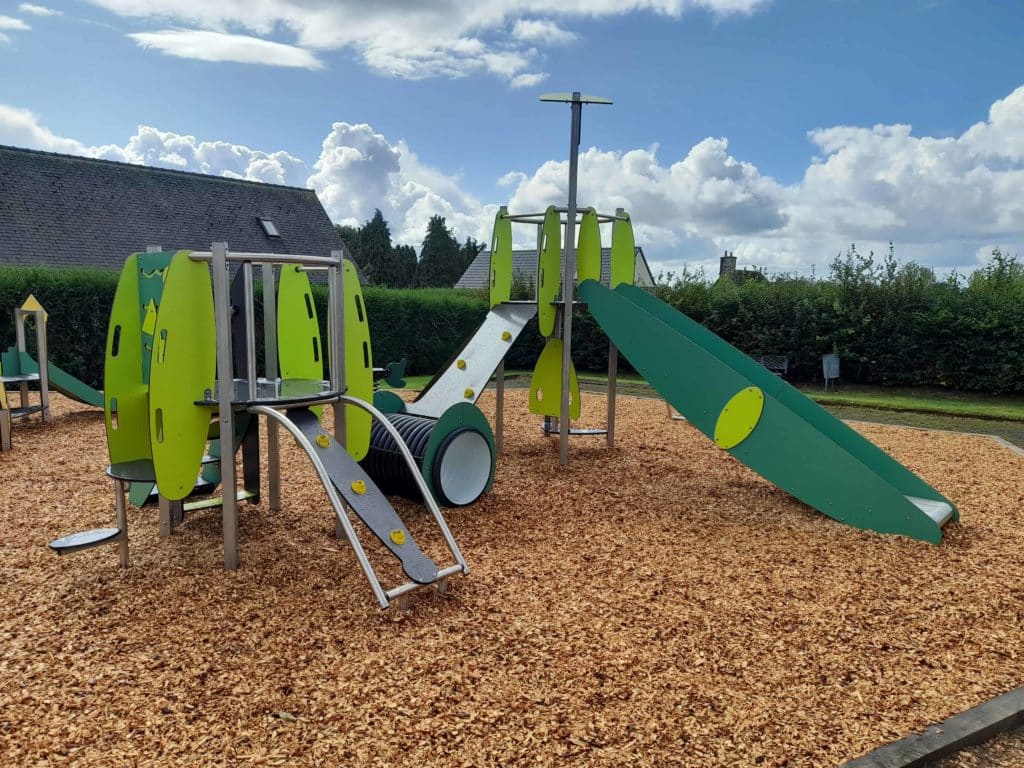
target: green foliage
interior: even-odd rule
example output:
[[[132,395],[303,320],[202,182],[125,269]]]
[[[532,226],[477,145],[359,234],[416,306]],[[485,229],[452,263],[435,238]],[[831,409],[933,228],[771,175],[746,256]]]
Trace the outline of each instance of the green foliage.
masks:
[[[782,354],[790,359],[790,379],[797,381],[821,380],[821,354],[836,352],[841,356],[843,381],[898,386],[933,386],[995,393],[1024,392],[1024,264],[996,250],[989,262],[966,279],[953,275],[939,282],[927,267],[897,263],[891,252],[881,259],[860,255],[853,245],[830,266],[828,279],[819,280],[781,275],[765,281],[707,283],[702,272],[664,275],[654,292],[663,299],[751,355]],[[53,362],[94,387],[101,387],[105,336],[118,275],[104,271],[0,267],[0,349],[14,344],[12,312],[32,292],[49,311],[49,351]],[[435,373],[480,323],[488,310],[486,292],[436,288],[396,289],[368,286],[364,288],[376,364],[407,357],[410,375]],[[608,341],[589,315],[581,310],[574,316],[573,355],[578,371],[606,371]],[[544,342],[532,322],[511,350],[507,363],[510,368],[532,369]],[[533,298],[532,280],[518,278],[513,285],[513,298]],[[321,318],[326,318],[326,291],[324,285],[314,285]],[[392,249],[403,254],[408,271],[411,247]]]
[[[34,294],[48,313],[47,332],[48,353],[50,361],[94,388],[102,388],[103,369],[108,320],[118,279],[118,273],[92,269],[60,269],[0,266],[0,351],[16,344],[12,310],[21,305],[29,294]],[[35,329],[30,323],[27,327],[27,341],[30,352],[35,356]]]
[[[447,226],[444,217],[436,215],[431,217],[427,227],[427,232],[421,248],[416,280],[416,285],[424,287],[452,287],[465,270],[463,251]]]

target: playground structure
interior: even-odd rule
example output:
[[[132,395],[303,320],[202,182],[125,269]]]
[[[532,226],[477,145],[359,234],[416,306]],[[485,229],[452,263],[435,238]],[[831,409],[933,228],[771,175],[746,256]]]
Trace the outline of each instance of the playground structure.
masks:
[[[104,401],[111,478],[114,482],[116,526],[72,534],[49,543],[59,555],[117,541],[121,565],[129,565],[125,493],[131,484],[134,502],[158,491],[161,535],[169,536],[190,510],[221,506],[225,568],[239,566],[238,503],[260,499],[260,415],[267,427],[269,508],[280,509],[279,429],[287,431],[310,459],[336,515],[336,535],[347,538],[381,608],[406,603],[409,592],[431,584],[445,592],[449,577],[469,570],[438,506],[469,505],[491,487],[504,428],[504,358],[533,317],[546,341],[531,378],[529,408],[545,418],[545,431],[559,430],[561,464],[567,465],[571,421],[580,417],[579,384],[572,361],[572,315],[584,306],[609,338],[607,426],[602,432],[614,448],[617,363],[620,351],[666,401],[719,447],[786,492],[840,522],[856,527],[939,543],[945,523],[959,518],[955,505],[906,468],[781,379],[697,323],[634,285],[635,244],[630,215],[620,208],[612,215],[577,206],[575,176],[582,104],[611,102],[574,93],[541,98],[572,104],[570,205],[528,214],[497,213],[491,247],[489,311],[482,324],[411,404],[388,392],[374,393],[369,328],[355,269],[339,250],[329,257],[228,252],[227,243],[214,243],[209,252],[148,252],[129,256],[118,285],[108,331]],[[426,503],[455,563],[441,568],[420,549],[384,494],[400,494]],[[513,223],[536,227],[538,262],[535,301],[511,301]],[[382,585],[355,530],[350,511],[400,563],[409,581],[389,589]],[[325,350],[307,271],[326,270],[328,291]],[[262,276],[264,376],[258,376],[254,267]],[[497,390],[494,432],[475,404],[493,376]],[[601,225],[612,227],[607,285],[602,280]],[[325,406],[333,408],[334,435],[320,425]],[[187,501],[219,484],[220,498]],[[236,465],[240,453],[242,482],[237,488]]]
[[[38,412],[44,422],[51,422],[49,392],[51,388],[81,403],[96,407],[103,407],[103,395],[50,362],[48,358],[47,333],[47,313],[35,297],[31,294],[20,307],[14,310],[16,345],[0,353],[0,451],[12,450],[12,419],[27,417]],[[26,324],[30,319],[34,322],[36,342],[36,359],[28,352]],[[19,392],[19,407],[11,407],[6,392],[6,384],[16,384]],[[30,383],[38,386],[39,405],[30,404]]]
[[[373,372],[367,319],[354,266],[335,251],[330,257],[228,252],[227,243],[214,243],[210,252],[149,252],[130,255],[121,274],[112,308],[106,349],[104,405],[111,477],[115,490],[116,526],[71,534],[49,543],[61,555],[116,541],[122,567],[129,563],[125,495],[130,483],[158,489],[161,536],[169,536],[190,510],[221,506],[225,568],[239,566],[238,502],[260,499],[259,415],[265,418],[267,433],[270,509],[280,509],[279,428],[288,432],[311,461],[336,515],[336,533],[348,540],[380,606],[406,602],[409,592],[432,584],[443,593],[449,577],[469,570],[435,499],[435,494],[454,504],[471,502],[493,483],[494,451],[489,426],[476,407],[462,402],[434,419],[421,419],[415,431],[414,456],[400,427],[372,404]],[[404,466],[403,478],[415,486],[441,532],[454,563],[441,568],[421,550],[372,477],[358,462],[372,452],[396,454]],[[388,589],[382,585],[355,530],[349,510],[401,564],[409,581]],[[307,274],[311,270],[326,270],[328,290],[327,346],[325,351]],[[253,275],[256,264],[261,267],[265,376],[257,376],[257,338]],[[220,484],[219,498],[185,501],[203,484]],[[319,414],[326,405],[333,409],[334,435],[321,427]],[[241,456],[241,489],[236,483],[237,454]],[[276,288],[275,264],[280,270],[280,290]],[[234,280],[228,280],[231,266],[237,267]]]

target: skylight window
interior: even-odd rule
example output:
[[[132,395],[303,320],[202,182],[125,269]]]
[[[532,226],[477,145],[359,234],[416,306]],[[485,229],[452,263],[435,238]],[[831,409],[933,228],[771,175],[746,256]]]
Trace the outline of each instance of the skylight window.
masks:
[[[272,238],[278,238],[281,236],[275,224],[269,219],[258,217],[258,220],[266,236]]]

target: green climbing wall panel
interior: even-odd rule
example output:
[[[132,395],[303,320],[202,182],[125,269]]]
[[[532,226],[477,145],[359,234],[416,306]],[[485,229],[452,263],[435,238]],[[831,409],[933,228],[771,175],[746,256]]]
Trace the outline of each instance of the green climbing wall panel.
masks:
[[[561,253],[561,228],[560,217],[554,206],[549,206],[546,212],[542,230],[542,241],[538,257],[537,286],[538,325],[542,336],[550,337],[554,331],[557,310],[553,303],[559,292]]]
[[[493,229],[490,256],[490,282],[489,289],[490,307],[509,301],[511,295],[512,273],[512,226],[508,216],[507,208],[503,205],[496,215]]]
[[[209,431],[211,409],[195,405],[196,401],[208,399],[213,391],[216,372],[216,336],[213,297],[209,269],[205,262],[191,261],[187,252],[178,252],[167,269],[162,297],[153,335],[154,342],[150,372],[150,438],[157,483],[163,496],[171,500],[183,499],[192,491],[199,473]]]
[[[539,357],[531,378],[529,408],[531,413],[560,418],[563,344],[559,338],[549,338]],[[581,409],[578,377],[574,366],[570,360],[570,419],[580,418]]]

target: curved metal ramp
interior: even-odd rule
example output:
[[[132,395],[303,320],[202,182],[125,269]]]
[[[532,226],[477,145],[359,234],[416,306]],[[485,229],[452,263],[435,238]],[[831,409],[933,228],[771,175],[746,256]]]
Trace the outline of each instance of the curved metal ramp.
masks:
[[[441,569],[418,547],[401,519],[373,481],[340,443],[322,428],[316,416],[307,408],[297,408],[282,412],[268,406],[253,406],[249,410],[275,420],[287,430],[310,458],[334,508],[337,517],[382,608],[388,607],[391,601],[425,585],[437,584],[440,591],[444,591],[448,576],[468,572],[468,567],[455,544],[440,512],[428,491],[423,492],[428,505],[442,531],[457,564]],[[388,590],[382,587],[370,563],[348,516],[346,505],[399,561],[410,582]],[[342,399],[369,411],[366,405],[353,398]],[[372,413],[375,418],[382,419],[384,415]]]

